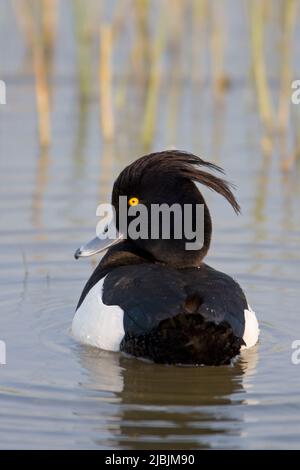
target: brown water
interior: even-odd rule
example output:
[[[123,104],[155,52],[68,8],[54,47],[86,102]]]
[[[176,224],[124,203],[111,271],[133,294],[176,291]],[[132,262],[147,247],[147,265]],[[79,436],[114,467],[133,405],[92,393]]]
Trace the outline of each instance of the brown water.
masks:
[[[90,261],[75,261],[72,254],[80,244],[93,236],[97,220],[95,214],[96,204],[106,200],[112,180],[124,165],[144,152],[137,135],[144,104],[139,92],[133,86],[127,106],[118,113],[119,129],[113,146],[104,146],[99,133],[98,99],[94,90],[86,108],[79,105],[75,75],[76,64],[69,17],[64,6],[58,34],[62,42],[56,53],[52,103],[53,143],[48,153],[40,152],[37,139],[34,87],[22,38],[16,27],[9,1],[6,5],[0,32],[1,43],[9,36],[0,71],[8,86],[7,105],[0,107],[0,260],[0,339],[7,343],[7,365],[0,365],[0,448],[113,448],[117,449],[282,448],[300,448],[300,366],[292,363],[292,342],[300,339],[300,235],[299,168],[284,177],[278,170],[278,156],[275,151],[269,162],[262,158],[259,145],[259,121],[254,108],[248,104],[249,89],[244,77],[245,57],[234,49],[228,63],[233,77],[223,107],[213,112],[212,97],[188,80],[179,83],[183,94],[175,99],[166,81],[162,85],[157,118],[157,128],[151,148],[158,150],[171,145],[197,153],[222,165],[238,187],[237,194],[243,213],[237,218],[217,195],[207,194],[214,220],[214,237],[207,263],[235,277],[242,285],[261,325],[260,344],[243,354],[232,366],[188,368],[160,366],[79,345],[70,336],[69,329],[79,295],[93,267]],[[167,105],[172,98],[177,102],[176,120],[168,128]],[[239,46],[246,40],[233,18],[233,26],[240,35]]]

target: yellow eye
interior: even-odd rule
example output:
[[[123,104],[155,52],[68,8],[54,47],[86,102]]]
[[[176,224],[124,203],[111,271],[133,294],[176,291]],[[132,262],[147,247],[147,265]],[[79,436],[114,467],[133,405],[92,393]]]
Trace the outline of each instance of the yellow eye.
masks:
[[[139,199],[136,197],[131,197],[128,202],[129,205],[131,206],[135,206],[139,204]]]

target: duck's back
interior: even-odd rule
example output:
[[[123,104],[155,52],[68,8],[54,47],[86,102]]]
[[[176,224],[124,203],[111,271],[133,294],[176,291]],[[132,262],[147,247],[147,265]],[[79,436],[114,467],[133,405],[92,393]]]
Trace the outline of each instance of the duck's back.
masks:
[[[93,314],[98,321],[98,328],[104,333],[100,346],[107,349],[120,350],[130,354],[163,363],[210,364],[226,364],[239,353],[241,346],[245,345],[243,338],[247,329],[245,323],[249,310],[246,299],[239,285],[230,277],[203,264],[199,268],[175,269],[158,264],[147,263],[116,267],[99,279],[86,294],[77,311],[77,322],[82,313]],[[82,331],[82,321],[77,330]]]

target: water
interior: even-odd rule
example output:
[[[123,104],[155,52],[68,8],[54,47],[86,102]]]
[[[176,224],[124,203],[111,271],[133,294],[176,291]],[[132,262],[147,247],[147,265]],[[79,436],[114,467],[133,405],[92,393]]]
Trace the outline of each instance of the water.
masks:
[[[96,223],[95,210],[97,203],[107,199],[113,178],[124,165],[144,152],[137,137],[140,131],[138,124],[144,106],[139,93],[132,87],[128,107],[119,112],[119,131],[113,146],[103,145],[99,130],[98,100],[94,90],[85,115],[80,114],[74,68],[76,63],[67,8],[62,6],[59,34],[66,39],[56,52],[52,102],[53,144],[47,155],[38,150],[34,89],[23,39],[15,24],[10,4],[4,1],[6,22],[1,24],[1,40],[10,31],[11,40],[3,60],[3,69],[8,88],[7,105],[0,107],[0,260],[0,339],[7,343],[7,364],[0,367],[0,448],[112,448],[116,449],[285,448],[300,448],[300,366],[292,363],[292,342],[300,339],[300,238],[299,167],[285,177],[280,173],[276,150],[270,162],[264,161],[259,148],[259,121],[254,108],[248,106],[249,85],[243,78],[242,55],[238,64],[229,62],[233,79],[222,109],[218,109],[219,122],[217,127],[208,90],[202,91],[188,81],[181,84],[183,92],[174,130],[167,128],[166,107],[172,91],[163,82],[155,135],[151,149],[161,149],[170,145],[189,150],[221,164],[238,187],[237,194],[243,213],[238,218],[219,196],[205,192],[213,215],[214,237],[207,263],[233,276],[241,283],[260,321],[261,335],[259,344],[241,355],[232,366],[187,368],[156,365],[76,344],[70,335],[70,326],[76,304],[84,284],[93,269],[93,261],[72,259],[74,250],[93,235]],[[236,24],[242,43],[245,38]]]

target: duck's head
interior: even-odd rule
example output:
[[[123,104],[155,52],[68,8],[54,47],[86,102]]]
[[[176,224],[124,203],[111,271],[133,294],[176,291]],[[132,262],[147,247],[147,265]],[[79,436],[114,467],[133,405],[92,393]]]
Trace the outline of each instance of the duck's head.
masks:
[[[133,247],[155,261],[178,267],[187,267],[198,266],[207,253],[210,245],[212,230],[212,224],[210,214],[204,198],[195,183],[200,183],[224,196],[238,214],[240,208],[230,188],[230,184],[223,179],[204,171],[201,167],[214,171],[224,173],[220,167],[205,161],[194,155],[186,152],[171,150],[146,155],[135,161],[124,169],[115,181],[112,193],[112,204],[116,213],[115,224],[121,236],[114,240],[104,240],[97,237],[86,245],[77,250],[75,257],[88,256],[104,250],[123,241],[124,237],[124,226],[137,228],[133,235],[131,229],[127,230],[126,237]],[[158,216],[157,208],[171,208],[167,222],[162,220],[162,216]],[[182,218],[173,215],[178,208],[182,210]],[[169,230],[165,231],[164,223],[169,223]],[[193,233],[195,238],[190,239]]]

